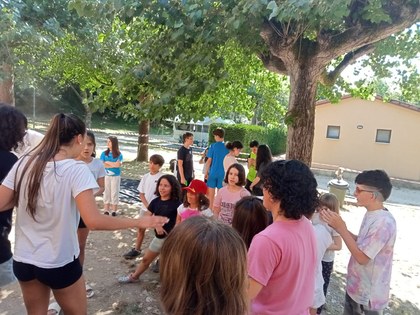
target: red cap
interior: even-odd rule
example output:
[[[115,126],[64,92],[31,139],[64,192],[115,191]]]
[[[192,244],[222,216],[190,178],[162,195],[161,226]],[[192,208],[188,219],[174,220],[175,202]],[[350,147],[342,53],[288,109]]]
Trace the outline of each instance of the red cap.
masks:
[[[200,180],[195,179],[193,180],[192,180],[188,187],[183,187],[183,189],[196,194],[200,193],[205,194],[207,193],[207,187],[206,183]]]

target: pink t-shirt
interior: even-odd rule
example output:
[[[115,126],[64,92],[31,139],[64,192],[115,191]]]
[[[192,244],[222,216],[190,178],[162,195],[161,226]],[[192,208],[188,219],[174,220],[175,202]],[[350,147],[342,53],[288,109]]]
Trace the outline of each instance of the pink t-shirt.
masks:
[[[251,243],[248,254],[248,275],[263,286],[260,292],[251,302],[251,314],[266,315],[307,315],[313,302],[317,253],[317,249],[314,231],[311,222],[304,217],[298,220],[282,221],[276,221],[254,237]]]
[[[231,225],[233,216],[234,208],[237,202],[242,198],[246,196],[250,196],[249,191],[242,187],[239,191],[235,192],[228,191],[228,185],[218,190],[214,203],[214,207],[219,207],[220,209],[218,219],[223,222],[227,224]]]

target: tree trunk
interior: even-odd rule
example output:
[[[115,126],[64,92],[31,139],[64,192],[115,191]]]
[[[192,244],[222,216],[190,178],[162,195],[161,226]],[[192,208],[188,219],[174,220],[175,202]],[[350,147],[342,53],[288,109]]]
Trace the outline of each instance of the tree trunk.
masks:
[[[85,112],[86,112],[85,117],[85,123],[88,129],[92,128],[91,127],[92,121],[92,111],[88,105],[86,104],[84,104]]]
[[[13,68],[10,64],[4,63],[3,63],[0,70],[2,79],[0,79],[0,102],[3,102],[11,105],[15,105],[14,92],[14,79]]]
[[[141,120],[139,123],[139,128],[138,145],[137,158],[136,160],[140,162],[147,162],[148,160],[148,150],[149,138],[150,120]]]
[[[286,157],[288,159],[296,159],[301,161],[309,166],[311,165],[314,134],[315,112],[315,106],[317,85],[319,74],[314,68],[310,67],[310,61],[306,61],[304,65],[301,63],[291,71],[290,80],[290,87],[289,110],[286,117],[286,122],[288,126]]]

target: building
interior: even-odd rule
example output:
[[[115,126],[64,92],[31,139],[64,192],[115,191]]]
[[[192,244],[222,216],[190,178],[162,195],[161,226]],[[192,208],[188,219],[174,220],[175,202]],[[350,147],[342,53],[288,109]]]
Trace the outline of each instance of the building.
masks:
[[[393,100],[386,102],[380,97],[376,97],[374,101],[364,100],[345,95],[339,103],[333,104],[328,101],[320,101],[316,104],[314,144],[312,160],[312,166],[316,167],[336,169],[338,166],[354,170],[383,169],[392,177],[420,181],[420,108],[409,104]]]

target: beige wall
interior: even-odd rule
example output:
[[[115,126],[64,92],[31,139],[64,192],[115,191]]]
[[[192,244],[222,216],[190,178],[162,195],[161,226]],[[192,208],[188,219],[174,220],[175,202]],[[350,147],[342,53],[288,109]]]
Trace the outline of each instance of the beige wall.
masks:
[[[316,106],[314,146],[313,153],[313,166],[339,166],[355,170],[376,169],[383,169],[392,177],[415,180],[420,180],[420,112],[397,105],[384,102],[380,100],[370,101],[352,98],[347,98],[336,104],[320,104]],[[377,129],[392,129],[390,143],[375,143]],[[328,125],[340,126],[340,139],[335,139],[326,138]]]

